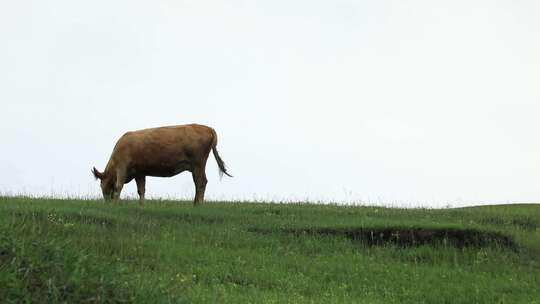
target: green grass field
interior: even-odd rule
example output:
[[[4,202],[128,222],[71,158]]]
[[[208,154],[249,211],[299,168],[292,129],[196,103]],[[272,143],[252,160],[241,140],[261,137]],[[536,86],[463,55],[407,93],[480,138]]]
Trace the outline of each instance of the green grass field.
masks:
[[[209,203],[196,208],[186,202],[148,201],[144,208],[130,201],[117,205],[88,200],[61,200],[0,197],[0,303],[84,303],[122,302],[149,303],[506,303],[540,303],[540,205],[509,205],[437,210],[290,204]]]

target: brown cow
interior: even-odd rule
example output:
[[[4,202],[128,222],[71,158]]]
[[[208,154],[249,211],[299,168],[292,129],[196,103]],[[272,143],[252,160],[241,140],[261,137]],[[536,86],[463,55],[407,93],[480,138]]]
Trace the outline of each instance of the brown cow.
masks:
[[[126,133],[117,141],[104,172],[100,172],[94,167],[92,171],[95,178],[101,180],[101,188],[105,200],[111,199],[118,200],[124,184],[135,178],[141,205],[144,201],[146,176],[169,177],[176,175],[186,170],[192,172],[196,191],[194,204],[202,203],[207,182],[205,167],[211,149],[212,150],[220,171],[220,175],[224,174],[228,175],[224,162],[220,157],[216,148],[217,142],[217,135],[214,129],[203,125],[192,124],[145,129]]]

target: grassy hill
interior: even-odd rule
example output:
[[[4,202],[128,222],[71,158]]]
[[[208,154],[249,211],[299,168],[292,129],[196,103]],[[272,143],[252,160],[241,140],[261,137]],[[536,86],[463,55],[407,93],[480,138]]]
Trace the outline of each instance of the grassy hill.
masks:
[[[346,207],[300,204],[265,204],[209,203],[196,208],[186,202],[150,201],[142,208],[132,201],[115,206],[100,201],[39,199],[0,197],[0,299],[5,303],[75,302],[200,303],[540,303],[540,205],[509,205],[437,210],[415,209],[392,209],[376,207]]]

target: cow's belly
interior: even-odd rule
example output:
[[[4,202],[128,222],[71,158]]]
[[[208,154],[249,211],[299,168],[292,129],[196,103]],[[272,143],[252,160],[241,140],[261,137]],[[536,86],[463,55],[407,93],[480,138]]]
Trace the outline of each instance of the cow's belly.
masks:
[[[156,164],[152,166],[143,166],[138,170],[136,174],[140,175],[158,177],[171,177],[185,171],[191,171],[192,167],[190,163],[186,161],[182,161],[182,162],[174,164],[168,164],[164,163],[160,164]]]

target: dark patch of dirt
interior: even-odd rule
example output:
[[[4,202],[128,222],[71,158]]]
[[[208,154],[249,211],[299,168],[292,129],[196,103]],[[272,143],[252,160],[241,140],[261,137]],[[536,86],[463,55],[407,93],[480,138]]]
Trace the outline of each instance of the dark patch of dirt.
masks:
[[[412,228],[386,227],[384,228],[294,228],[274,230],[266,230],[257,228],[253,228],[248,231],[265,234],[277,232],[299,236],[336,236],[345,237],[369,246],[375,246],[396,245],[402,247],[407,247],[423,245],[432,245],[453,246],[458,248],[473,247],[502,247],[517,250],[518,246],[511,237],[497,232],[482,231],[473,229],[441,228]]]

